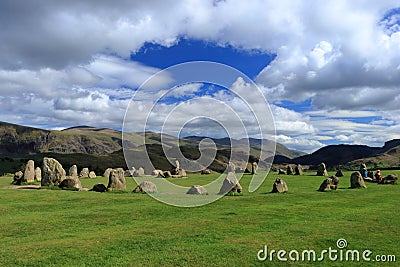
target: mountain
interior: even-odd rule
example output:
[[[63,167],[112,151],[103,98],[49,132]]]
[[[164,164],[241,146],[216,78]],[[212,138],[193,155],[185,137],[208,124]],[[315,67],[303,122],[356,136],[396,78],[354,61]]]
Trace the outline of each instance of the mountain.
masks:
[[[64,130],[46,130],[0,122],[0,164],[0,172],[11,172],[19,168],[24,161],[32,158],[39,163],[45,155],[59,159],[65,168],[77,163],[80,167],[87,167],[101,173],[106,167],[122,167],[126,165],[122,149],[122,133],[116,130],[86,126],[71,127]],[[205,137],[194,136],[182,138],[164,135],[161,143],[161,135],[157,133],[147,132],[145,133],[124,133],[124,141],[127,148],[126,153],[135,159],[140,158],[139,154],[146,149],[155,167],[162,169],[168,169],[172,166],[165,157],[163,146],[170,154],[175,152],[178,145],[184,156],[191,159],[196,159],[201,156],[198,148],[200,143]],[[251,160],[257,160],[261,154],[267,156],[272,155],[270,150],[261,150],[261,142],[265,142],[276,146],[276,154],[289,159],[306,154],[301,152],[288,149],[283,145],[269,140],[249,139],[236,140],[227,138],[213,139],[217,149],[216,157],[210,168],[216,171],[223,171],[232,151],[230,145],[231,140],[238,161],[247,161],[245,150],[248,142],[250,146]],[[137,165],[146,164],[138,160]],[[144,136],[146,145],[142,144]],[[178,154],[171,154],[179,158]],[[143,166],[147,168],[152,166]]]
[[[347,168],[354,169],[354,166],[359,166],[361,162],[365,162],[374,167],[377,168],[381,166],[386,167],[400,166],[400,139],[395,139],[385,143],[383,147],[371,147],[363,145],[329,145],[318,150],[311,154],[301,156],[293,159],[285,158],[279,156],[275,158],[275,163],[285,163],[309,165],[316,165],[323,162],[329,166],[346,165]]]

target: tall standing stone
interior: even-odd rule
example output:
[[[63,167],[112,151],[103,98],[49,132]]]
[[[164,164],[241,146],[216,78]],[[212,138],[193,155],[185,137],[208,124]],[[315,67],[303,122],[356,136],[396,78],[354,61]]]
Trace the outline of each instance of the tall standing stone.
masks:
[[[124,170],[121,168],[117,168],[119,169],[113,169],[110,174],[109,178],[108,187],[107,185],[108,190],[112,191],[121,190],[126,190],[126,182],[124,174]]]
[[[26,165],[24,173],[23,181],[29,183],[34,182],[35,178],[35,177],[34,160],[29,160]]]
[[[291,165],[289,165],[288,164],[287,169],[286,171],[287,175],[292,175],[294,173],[293,169]]]
[[[230,162],[229,162],[227,167],[227,171],[228,173],[233,172],[233,174],[236,170],[236,167],[234,163]]]
[[[66,173],[61,164],[56,160],[52,158],[47,158],[46,156],[43,160],[43,170],[41,184],[43,186],[48,186],[53,185],[58,186],[66,177]]]
[[[137,171],[138,176],[144,176],[145,174],[145,172],[143,168],[141,166]]]
[[[321,163],[318,167],[317,172],[317,176],[328,176],[328,172],[327,172],[325,163]]]
[[[303,169],[301,165],[299,164],[295,166],[295,175],[303,175]]]
[[[252,175],[257,174],[258,166],[259,165],[255,162],[253,162],[251,168],[252,166],[251,173]]]
[[[73,179],[77,179],[78,177],[78,170],[77,165],[74,165],[70,167],[68,174],[68,176],[72,177]]]
[[[41,169],[40,167],[36,167],[35,172],[35,180],[37,181],[41,181],[42,175]]]
[[[104,173],[103,176],[103,177],[108,178],[109,178],[110,174],[113,169],[111,168],[107,168]]]

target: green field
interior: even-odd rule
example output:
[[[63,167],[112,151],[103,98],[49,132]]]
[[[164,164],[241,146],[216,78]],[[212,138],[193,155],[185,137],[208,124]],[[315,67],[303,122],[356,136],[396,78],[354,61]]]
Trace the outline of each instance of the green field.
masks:
[[[135,186],[134,181],[128,177],[128,191],[100,193],[54,190],[31,190],[7,189],[12,178],[0,178],[0,266],[266,266],[308,266],[310,262],[280,262],[276,260],[261,262],[257,261],[257,252],[267,244],[269,249],[289,251],[295,249],[299,251],[311,249],[319,252],[330,247],[335,249],[338,238],[346,238],[348,245],[346,249],[363,251],[367,248],[373,252],[371,258],[378,254],[393,255],[400,261],[400,243],[399,216],[400,186],[369,184],[367,189],[348,189],[350,172],[340,179],[339,190],[324,193],[316,191],[324,178],[309,175],[297,176],[280,175],[288,184],[289,192],[282,194],[270,194],[273,181],[278,175],[270,174],[259,190],[253,193],[244,192],[242,196],[227,196],[212,204],[195,208],[178,208],[159,203],[148,195],[130,193]],[[329,261],[327,255],[325,262],[313,262],[320,266],[397,266],[392,262],[351,262]],[[216,176],[191,175],[188,179],[174,179],[175,183],[187,186],[206,183]],[[82,179],[83,187],[89,187],[98,182],[108,183],[105,178]],[[247,188],[250,176],[245,176],[241,181],[243,188]],[[400,171],[386,171],[382,174],[396,173]]]

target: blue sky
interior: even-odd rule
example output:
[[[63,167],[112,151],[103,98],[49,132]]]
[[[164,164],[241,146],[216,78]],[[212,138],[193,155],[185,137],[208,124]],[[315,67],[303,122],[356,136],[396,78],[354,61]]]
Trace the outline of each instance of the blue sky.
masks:
[[[79,125],[88,125],[121,129],[125,112],[133,95],[143,82],[162,70],[175,64],[196,60],[206,60],[227,64],[245,73],[257,87],[240,77],[227,88],[196,83],[176,89],[177,97],[163,100],[156,119],[177,107],[188,107],[176,113],[177,121],[184,120],[208,110],[220,116],[224,111],[205,97],[234,108],[251,135],[256,126],[245,105],[229,91],[234,89],[248,96],[250,106],[258,108],[264,100],[255,93],[258,89],[267,100],[275,122],[276,140],[291,148],[311,152],[327,144],[362,144],[381,147],[385,141],[400,137],[400,112],[398,105],[400,98],[400,11],[398,1],[305,1],[211,1],[186,0],[182,1],[129,1],[85,3],[73,0],[66,4],[48,0],[21,3],[7,0],[0,3],[0,40],[0,121],[50,129],[59,129]],[[143,111],[169,90],[168,86],[173,78],[168,72],[163,72],[151,87],[141,91],[139,101],[134,103],[137,119],[146,116]],[[185,131],[189,134],[220,136],[221,131],[214,131],[209,123],[189,123]],[[233,124],[228,115],[219,117],[222,123]],[[232,136],[240,137],[240,131],[232,127]],[[139,130],[143,126],[131,118]],[[36,8],[37,4],[47,8]]]

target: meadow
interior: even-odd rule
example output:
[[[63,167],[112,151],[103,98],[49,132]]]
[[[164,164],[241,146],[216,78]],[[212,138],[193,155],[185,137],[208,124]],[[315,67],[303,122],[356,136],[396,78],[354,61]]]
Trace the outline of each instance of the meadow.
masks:
[[[165,205],[144,194],[130,193],[136,185],[132,178],[127,178],[128,191],[103,193],[54,190],[30,190],[8,189],[12,178],[8,177],[0,178],[0,266],[266,266],[308,266],[311,262],[281,262],[277,260],[260,262],[256,254],[267,245],[269,249],[289,251],[295,249],[299,251],[312,249],[318,252],[331,247],[335,249],[337,239],[344,238],[348,242],[346,249],[362,251],[369,248],[373,253],[371,258],[378,254],[393,255],[400,261],[400,248],[399,211],[400,189],[399,185],[381,185],[368,183],[366,189],[348,189],[350,172],[345,172],[345,177],[340,178],[339,191],[317,192],[318,188],[324,178],[306,173],[300,176],[269,174],[261,187],[254,193],[243,192],[241,196],[227,196],[209,205],[193,208],[182,208]],[[323,262],[313,262],[319,266],[396,266],[396,262],[352,262],[330,261],[327,256]],[[187,186],[206,183],[215,178],[215,175],[194,175],[186,179],[174,179],[175,183]],[[272,184],[276,177],[282,177],[288,184],[289,192],[281,194],[271,194]],[[108,183],[104,176],[93,179],[81,179],[83,186],[90,188],[97,182]],[[250,176],[244,176],[240,182],[245,190],[248,185]],[[400,171],[384,171],[383,175],[396,172],[399,176]]]

